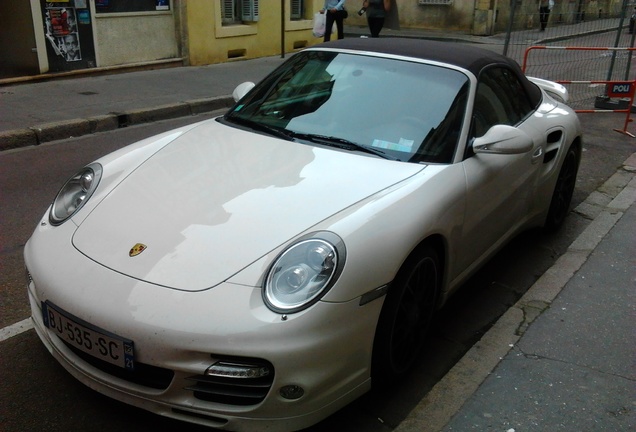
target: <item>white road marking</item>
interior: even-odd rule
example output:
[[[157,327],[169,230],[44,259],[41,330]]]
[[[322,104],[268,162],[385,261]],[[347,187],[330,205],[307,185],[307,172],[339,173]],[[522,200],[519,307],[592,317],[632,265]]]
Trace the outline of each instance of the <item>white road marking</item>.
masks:
[[[21,321],[4,328],[0,329],[0,342],[1,342],[15,336],[34,328],[31,318],[26,319]]]

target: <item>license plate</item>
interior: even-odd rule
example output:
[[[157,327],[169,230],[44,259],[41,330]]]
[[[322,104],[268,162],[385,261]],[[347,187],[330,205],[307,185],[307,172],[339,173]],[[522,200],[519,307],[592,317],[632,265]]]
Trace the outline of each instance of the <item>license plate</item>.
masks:
[[[61,310],[50,302],[46,301],[42,303],[43,320],[45,325],[62,339],[72,346],[99,359],[128,370],[134,370],[133,341],[123,338],[94,326]]]

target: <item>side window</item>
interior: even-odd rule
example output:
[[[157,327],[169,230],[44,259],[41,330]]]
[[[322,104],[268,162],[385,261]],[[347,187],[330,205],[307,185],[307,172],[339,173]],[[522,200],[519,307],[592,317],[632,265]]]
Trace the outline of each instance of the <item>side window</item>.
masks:
[[[533,110],[533,108],[527,95],[517,76],[510,70],[506,68],[501,68],[496,70],[500,75],[501,86],[505,88],[505,95],[508,107],[515,113],[517,119],[516,124],[524,120]]]
[[[479,78],[473,115],[473,134],[478,137],[484,135],[494,124],[504,124],[513,126],[519,123],[532,112],[532,107],[522,86],[515,74],[507,68],[495,67],[484,72]]]
[[[290,0],[290,19],[293,20],[300,20],[304,18],[305,4],[304,0]]]

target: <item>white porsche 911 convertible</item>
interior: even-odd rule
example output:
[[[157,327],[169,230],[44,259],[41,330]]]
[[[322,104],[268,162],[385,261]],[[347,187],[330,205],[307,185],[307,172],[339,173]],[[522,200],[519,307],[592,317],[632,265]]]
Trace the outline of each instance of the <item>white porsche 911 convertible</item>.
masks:
[[[25,247],[29,299],[37,334],[59,362],[81,382],[110,397],[159,414],[220,429],[238,431],[288,431],[309,427],[378,385],[403,377],[416,359],[432,316],[454,290],[513,236],[530,227],[558,228],[568,214],[583,146],[578,116],[564,104],[568,92],[557,83],[525,77],[516,63],[503,56],[471,46],[427,41],[384,38],[338,40],[296,53],[258,84],[244,83],[235,90],[236,105],[224,115],[146,139],[86,165],[64,184]]]

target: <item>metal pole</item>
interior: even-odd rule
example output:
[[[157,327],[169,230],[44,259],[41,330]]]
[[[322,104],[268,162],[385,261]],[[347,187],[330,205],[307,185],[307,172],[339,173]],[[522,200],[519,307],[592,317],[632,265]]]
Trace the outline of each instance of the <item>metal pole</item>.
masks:
[[[285,58],[285,1],[287,0],[281,0],[281,58]]]
[[[498,0],[494,0],[493,9],[493,15],[491,25],[489,29],[488,30],[488,35],[491,36],[495,34],[495,29],[496,23],[498,16],[497,7],[498,9]]]
[[[628,59],[625,74],[625,80],[629,80],[630,69],[632,60],[632,51],[629,51]],[[630,47],[634,47],[635,40],[636,36],[636,30],[635,32],[633,28],[631,28],[631,13],[630,15],[628,11],[625,15],[629,15],[630,19],[630,28],[631,32],[630,43]]]
[[[623,0],[622,13],[619,21],[619,25],[617,30],[617,34],[614,46],[614,49],[618,47],[620,43],[620,39],[622,34],[622,30],[629,0]],[[611,81],[616,58],[617,52],[618,51],[614,50],[611,60],[610,67],[608,72],[607,81]]]
[[[612,106],[620,107],[621,101],[611,101],[608,92],[609,89],[607,85],[605,87],[605,94],[602,96],[597,96],[595,99],[595,107],[603,109],[614,107]],[[617,34],[614,46],[614,48],[618,48],[620,41],[621,34],[625,16],[629,0],[623,0],[622,12],[617,31]],[[617,53],[617,50],[613,50],[611,61],[607,76],[606,81],[611,81]]]
[[[511,6],[510,10],[509,21],[506,36],[503,51],[503,55],[506,56],[507,54],[511,36],[515,12],[516,8],[516,4],[517,0],[511,0]]]

